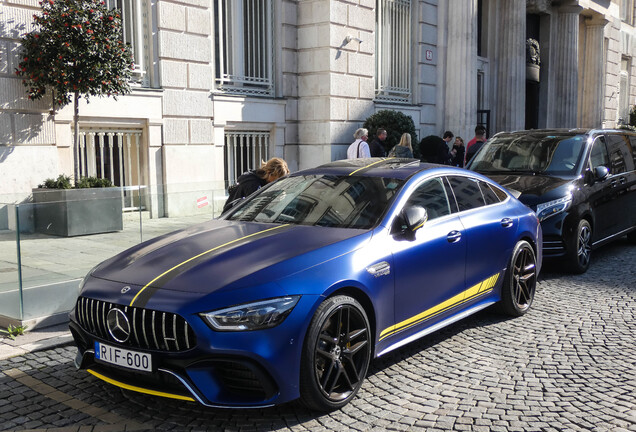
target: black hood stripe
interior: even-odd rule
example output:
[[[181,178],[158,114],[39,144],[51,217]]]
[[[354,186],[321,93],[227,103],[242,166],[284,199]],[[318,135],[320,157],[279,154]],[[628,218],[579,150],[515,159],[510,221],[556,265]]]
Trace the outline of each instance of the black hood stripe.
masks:
[[[162,273],[146,284],[135,296],[130,303],[130,306],[144,307],[153,295],[163,286],[168,282],[183,272],[197,265],[203,261],[209,259],[209,254],[228,246],[253,240],[253,237],[259,236],[264,234],[268,234],[275,230],[290,226],[289,224],[285,224],[247,235],[230,241],[198,254],[176,265]]]

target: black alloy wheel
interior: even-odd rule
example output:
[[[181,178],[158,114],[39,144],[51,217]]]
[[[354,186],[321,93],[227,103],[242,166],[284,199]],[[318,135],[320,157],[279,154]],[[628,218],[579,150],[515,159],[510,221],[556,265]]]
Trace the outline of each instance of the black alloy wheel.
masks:
[[[576,234],[572,239],[571,246],[569,249],[569,262],[572,273],[581,274],[586,272],[590,266],[592,249],[592,229],[590,223],[585,219],[580,219],[577,229]]]
[[[502,289],[502,295],[501,308],[504,313],[513,316],[519,316],[523,315],[530,309],[535,295],[537,278],[536,257],[534,250],[527,241],[522,240],[517,243],[513,251],[508,269],[507,269]]]
[[[367,373],[371,355],[371,337],[369,321],[362,306],[352,297],[342,295],[329,298],[320,305],[311,322],[304,344],[301,368],[301,400],[309,408],[322,411],[338,409],[348,403],[355,395],[360,388]]]

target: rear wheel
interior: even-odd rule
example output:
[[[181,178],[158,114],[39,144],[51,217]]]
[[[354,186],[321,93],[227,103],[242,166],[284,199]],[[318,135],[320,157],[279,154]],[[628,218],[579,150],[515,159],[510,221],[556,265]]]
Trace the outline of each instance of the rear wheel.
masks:
[[[536,288],[537,275],[536,270],[536,256],[532,247],[528,242],[522,240],[517,243],[512,253],[509,266],[506,272],[505,278],[502,289],[502,298],[500,307],[503,312],[512,316],[520,316],[524,314],[528,311],[532,304]]]
[[[591,261],[592,229],[590,223],[585,219],[580,219],[577,229],[576,235],[572,237],[568,254],[569,267],[573,273],[578,274],[584,273],[588,270]]]
[[[368,370],[371,353],[371,339],[369,322],[363,307],[352,297],[341,295],[326,299],[318,308],[312,320],[305,340],[301,362],[300,392],[302,402],[309,408],[322,411],[338,409],[353,399],[360,388]]]

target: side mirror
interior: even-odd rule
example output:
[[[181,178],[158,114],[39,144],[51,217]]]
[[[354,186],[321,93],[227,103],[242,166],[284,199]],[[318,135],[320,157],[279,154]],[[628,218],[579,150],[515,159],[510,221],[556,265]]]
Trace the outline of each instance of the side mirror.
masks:
[[[609,174],[609,169],[606,167],[601,165],[594,168],[594,174],[595,180],[604,180]]]
[[[414,232],[421,228],[428,219],[428,215],[426,210],[424,207],[417,205],[405,207],[402,211],[401,214],[403,222],[402,231],[407,231]]]

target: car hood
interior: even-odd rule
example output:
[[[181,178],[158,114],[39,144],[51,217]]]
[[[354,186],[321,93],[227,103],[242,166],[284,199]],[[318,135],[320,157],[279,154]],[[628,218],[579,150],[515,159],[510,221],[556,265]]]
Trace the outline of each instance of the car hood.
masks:
[[[525,204],[529,206],[536,206],[537,203],[545,202],[562,197],[573,182],[573,179],[567,179],[556,177],[543,175],[523,174],[508,174],[504,175],[494,174],[484,174],[512,192],[518,192],[518,199]]]
[[[236,288],[243,285],[268,282],[302,270],[358,248],[361,242],[370,236],[370,232],[365,230],[291,225],[281,225],[215,220],[166,235],[141,244],[121,253],[99,265],[90,275],[94,277],[120,283],[156,289],[208,293],[228,287]],[[324,247],[337,243],[337,253]]]

